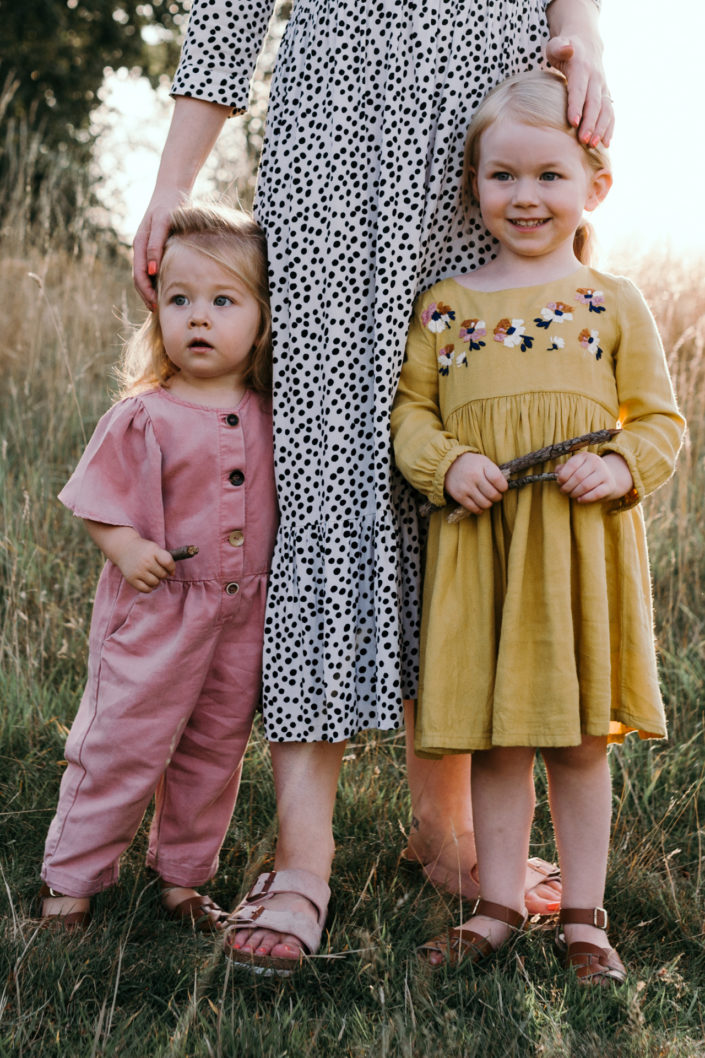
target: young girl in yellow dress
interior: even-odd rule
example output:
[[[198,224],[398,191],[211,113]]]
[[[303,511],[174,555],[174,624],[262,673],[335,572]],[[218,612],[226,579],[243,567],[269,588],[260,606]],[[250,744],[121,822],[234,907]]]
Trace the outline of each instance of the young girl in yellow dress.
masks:
[[[473,751],[472,790],[481,897],[470,920],[423,946],[422,954],[431,965],[482,958],[497,949],[525,919],[523,887],[534,801],[533,764],[537,747],[545,760],[563,884],[560,941],[565,957],[583,983],[622,982],[625,968],[606,938],[607,914],[602,908],[609,838],[611,794],[606,745],[636,730],[641,738],[663,738],[666,732],[654,653],[648,560],[640,500],[671,476],[684,429],[654,322],[639,292],[628,280],[597,272],[587,265],[583,211],[596,208],[612,184],[605,150],[584,147],[566,120],[566,84],[560,75],[546,71],[512,77],[489,94],[470,126],[466,147],[466,181],[498,246],[497,256],[476,271],[439,282],[418,299],[392,421],[396,459],[405,477],[439,509],[430,519],[424,586],[421,671],[415,749],[426,756]],[[555,473],[555,479],[512,489],[500,465],[516,457],[578,435],[620,427],[606,442],[531,470]],[[452,500],[470,516],[448,523]]]

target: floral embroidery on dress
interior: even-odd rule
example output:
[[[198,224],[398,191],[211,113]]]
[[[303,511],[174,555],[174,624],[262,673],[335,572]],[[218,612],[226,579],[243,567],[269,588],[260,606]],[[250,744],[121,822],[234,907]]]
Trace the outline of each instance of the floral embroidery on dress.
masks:
[[[565,346],[565,340],[561,337],[554,335],[550,337],[551,345],[547,347],[547,351],[553,351],[563,349]]]
[[[494,340],[508,347],[520,346],[521,351],[525,351],[532,348],[534,340],[532,336],[522,333],[522,329],[524,325],[524,319],[511,319],[503,318],[497,324],[494,329]]]
[[[476,351],[485,346],[486,343],[480,339],[485,337],[487,333],[485,321],[476,319],[467,319],[461,323],[459,331],[459,337],[461,341],[468,342],[469,350]],[[456,363],[458,362],[458,358],[456,358]]]
[[[606,311],[604,303],[604,292],[593,288],[578,288],[576,292],[577,298],[582,304],[587,305],[590,312],[599,313]]]
[[[445,329],[449,329],[451,325],[451,321],[455,320],[455,311],[449,306],[441,302],[437,303],[433,302],[424,309],[421,316],[422,323],[433,333],[440,333]]]
[[[603,351],[599,344],[599,331],[584,329],[580,333],[579,338],[579,342],[582,347],[593,355],[594,355],[596,360],[601,359]]]
[[[437,354],[439,366],[439,374],[446,376],[449,372],[449,369],[454,359],[454,344],[449,344],[440,349]]]
[[[555,302],[549,302],[545,307],[541,309],[541,317],[534,318],[534,322],[541,328],[548,329],[552,323],[560,323],[574,319],[571,310],[573,306],[557,301]]]

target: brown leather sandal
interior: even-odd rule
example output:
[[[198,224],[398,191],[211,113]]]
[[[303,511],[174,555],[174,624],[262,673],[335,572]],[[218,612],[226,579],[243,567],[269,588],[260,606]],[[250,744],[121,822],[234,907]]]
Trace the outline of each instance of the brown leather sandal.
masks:
[[[75,911],[64,913],[59,912],[50,914],[44,912],[44,900],[51,899],[78,900],[83,898],[73,897],[57,892],[44,883],[39,890],[40,912],[40,926],[44,928],[65,930],[69,932],[83,930],[87,928],[91,920],[91,914],[90,910]]]
[[[496,952],[499,948],[492,945],[488,938],[462,925],[434,938],[417,949],[421,959],[425,961],[435,970],[444,965],[457,965],[463,962],[478,963]],[[478,897],[471,916],[484,916],[498,920],[517,930],[523,929],[527,919],[527,914]],[[427,953],[440,953],[443,957],[443,962],[431,963]]]
[[[162,906],[168,917],[185,925],[201,933],[210,934],[223,932],[229,924],[229,914],[207,895],[201,894],[186,898],[173,907],[169,907],[164,901],[164,897],[169,893],[179,889],[192,887],[167,884],[160,878],[160,892],[162,899]]]
[[[588,942],[578,941],[568,944],[560,928],[562,924],[580,924],[593,926],[606,932],[608,926],[608,915],[604,908],[563,908],[560,912],[555,941],[556,947],[562,957],[563,965],[574,970],[579,984],[607,986],[611,983],[621,985],[626,981],[627,972],[616,951],[609,946],[601,947]]]

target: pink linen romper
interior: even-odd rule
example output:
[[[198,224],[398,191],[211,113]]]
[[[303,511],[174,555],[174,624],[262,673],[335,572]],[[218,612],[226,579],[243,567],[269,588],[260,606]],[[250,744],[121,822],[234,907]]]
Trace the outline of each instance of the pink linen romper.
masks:
[[[113,525],[127,525],[167,549],[195,543],[200,553],[177,564],[175,573],[147,595],[129,586],[115,565],[107,561],[99,580],[90,630],[87,686],[66,744],[67,769],[62,779],[58,809],[48,832],[42,876],[51,888],[76,897],[89,896],[116,882],[120,855],[130,843],[156,790],[156,807],[149,838],[148,865],[172,883],[194,887],[212,878],[236,800],[244,754],[259,696],[265,597],[277,523],[270,400],[249,390],[235,410],[217,410],[185,402],[162,388],[120,401],[104,415],[60,499],[77,516]]]

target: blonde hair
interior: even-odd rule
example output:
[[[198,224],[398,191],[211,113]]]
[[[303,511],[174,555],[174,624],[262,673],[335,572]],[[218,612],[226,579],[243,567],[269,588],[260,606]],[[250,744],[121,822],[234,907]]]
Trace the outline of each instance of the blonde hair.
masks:
[[[249,389],[265,393],[271,392],[271,315],[269,301],[266,240],[260,227],[243,212],[221,205],[185,205],[171,214],[161,265],[161,275],[173,249],[177,245],[192,247],[214,260],[237,280],[259,304],[260,322],[257,335],[242,381]],[[121,398],[163,385],[180,370],[169,358],[164,347],[158,311],[156,306],[146,320],[127,340],[118,372]],[[155,293],[159,292],[159,278],[157,278]]]
[[[608,153],[601,144],[596,147],[588,147],[579,140],[576,129],[567,121],[567,82],[562,74],[554,70],[535,70],[530,72],[517,74],[502,82],[489,92],[476,111],[468,129],[465,142],[463,184],[464,193],[472,202],[472,172],[476,171],[479,160],[481,137],[490,126],[499,120],[514,119],[529,126],[552,128],[572,136],[584,152],[586,161],[594,173],[603,170],[612,171]],[[594,237],[591,225],[584,220],[576,230],[573,246],[574,253],[581,263],[589,264],[594,247]]]

